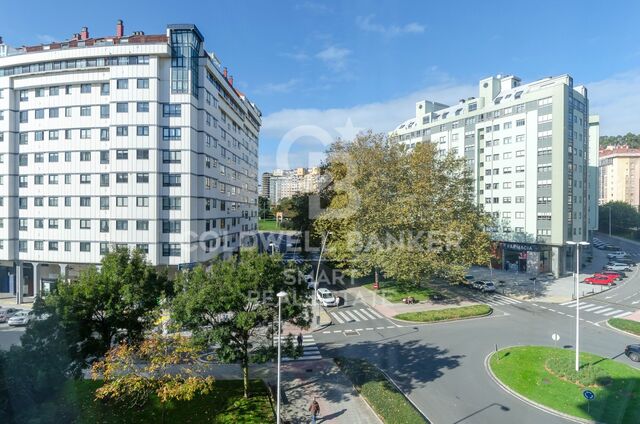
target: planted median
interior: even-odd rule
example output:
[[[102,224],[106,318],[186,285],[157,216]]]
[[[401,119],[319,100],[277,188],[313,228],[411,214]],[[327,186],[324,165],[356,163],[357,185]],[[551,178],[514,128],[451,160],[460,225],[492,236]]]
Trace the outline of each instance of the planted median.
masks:
[[[613,318],[608,320],[608,324],[613,327],[620,330],[636,335],[640,336],[640,322],[625,319]]]
[[[451,308],[404,313],[393,316],[395,319],[408,321],[421,322],[432,322],[462,319],[489,315],[493,311],[491,307],[482,303],[481,305],[475,305]]]
[[[503,349],[493,354],[489,361],[490,368],[497,379],[514,392],[529,400],[559,412],[579,418],[608,423],[635,424],[640,423],[640,372],[636,369],[608,358],[586,353],[580,355],[580,371],[575,372],[575,351],[537,346],[520,346]],[[595,393],[595,400],[587,401],[582,393],[587,389]]]
[[[429,422],[409,401],[404,394],[397,389],[376,366],[364,360],[348,358],[336,358],[335,362],[353,383],[356,389],[382,420],[385,424],[423,424]]]

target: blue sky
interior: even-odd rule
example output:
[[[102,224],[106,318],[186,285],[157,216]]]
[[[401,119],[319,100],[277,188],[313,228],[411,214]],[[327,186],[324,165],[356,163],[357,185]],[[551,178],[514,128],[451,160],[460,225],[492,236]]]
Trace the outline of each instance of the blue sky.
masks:
[[[230,2],[126,1],[112,0],[108,2],[35,1],[23,2],[3,0],[0,34],[12,46],[28,45],[68,38],[86,25],[94,36],[114,34],[116,19],[124,19],[126,32],[163,33],[167,23],[195,23],[204,35],[207,50],[215,52],[234,77],[236,85],[263,110],[264,124],[261,140],[261,170],[319,162],[326,143],[337,136],[349,137],[361,128],[387,132],[413,113],[415,101],[427,98],[449,103],[477,94],[477,80],[493,74],[516,74],[526,81],[570,72],[576,84],[588,85],[592,113],[600,113],[603,135],[640,130],[637,107],[640,96],[640,46],[636,32],[640,2],[620,1],[460,1],[456,2],[410,1],[238,1]]]

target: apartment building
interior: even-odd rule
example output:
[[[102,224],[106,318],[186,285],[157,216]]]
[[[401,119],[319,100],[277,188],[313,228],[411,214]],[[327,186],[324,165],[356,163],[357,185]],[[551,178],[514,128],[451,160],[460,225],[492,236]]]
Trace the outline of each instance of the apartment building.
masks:
[[[415,116],[400,124],[390,135],[411,147],[423,142],[435,143],[441,155],[451,152],[465,159],[475,181],[475,201],[494,218],[494,227],[488,228],[499,247],[497,261],[502,268],[535,274],[550,272],[559,275],[572,268],[570,258],[573,252],[566,242],[586,240],[598,224],[589,218],[597,198],[597,186],[589,183],[589,175],[597,171],[589,158],[597,139],[590,139],[589,134],[597,130],[599,120],[590,121],[587,89],[583,86],[574,86],[572,77],[568,75],[544,78],[524,85],[518,77],[497,75],[479,81],[477,98],[471,97],[451,106],[429,100],[416,103]]]
[[[270,173],[264,173],[262,189],[265,193],[265,182],[268,181],[268,188],[266,192],[272,204],[278,204],[282,199],[291,197],[297,194],[310,193],[317,193],[323,186],[326,180],[326,176],[322,174],[320,168],[316,167],[310,168],[297,168],[289,170],[285,170],[277,169]]]
[[[205,51],[204,38],[195,25],[168,25],[163,33],[148,36],[139,31],[125,35],[123,22],[118,21],[115,35],[92,39],[86,27],[66,41],[16,49],[0,42],[0,291],[16,293],[18,297],[35,294],[60,276],[72,276],[85,265],[94,264],[113,246],[141,249],[152,264],[176,269],[231,255],[257,231],[258,161],[258,140],[262,112],[233,85],[233,79],[212,52]]]
[[[626,146],[609,146],[599,151],[600,178],[599,182],[600,190],[599,204],[603,204],[614,201],[619,201],[628,203],[640,209],[640,149],[631,148]]]

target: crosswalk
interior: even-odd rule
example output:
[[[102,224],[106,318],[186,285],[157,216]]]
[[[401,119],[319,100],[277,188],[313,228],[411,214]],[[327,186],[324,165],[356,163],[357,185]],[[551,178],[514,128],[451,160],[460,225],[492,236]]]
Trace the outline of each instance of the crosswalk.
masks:
[[[316,360],[323,359],[314,339],[313,335],[309,334],[305,334],[303,337],[303,353],[299,358],[294,358],[283,356],[281,359],[282,362],[304,361],[311,360]],[[285,335],[282,335],[282,343],[284,344],[286,337]],[[297,342],[295,336],[293,341],[295,346]],[[274,338],[274,342],[278,343],[277,342],[277,334]]]
[[[505,306],[521,304],[523,302],[512,298],[496,293],[491,294],[473,294],[468,296],[473,300],[478,302],[487,304],[491,306]]]
[[[622,318],[632,314],[634,312],[627,311],[613,307],[605,305],[601,305],[589,303],[581,303],[578,310],[595,314],[610,318]],[[560,306],[576,309],[575,308],[577,301],[571,301],[569,302],[561,303]]]
[[[371,308],[362,308],[360,309],[342,309],[344,310],[330,312],[330,315],[334,321],[340,324],[373,320],[381,319],[385,317]]]

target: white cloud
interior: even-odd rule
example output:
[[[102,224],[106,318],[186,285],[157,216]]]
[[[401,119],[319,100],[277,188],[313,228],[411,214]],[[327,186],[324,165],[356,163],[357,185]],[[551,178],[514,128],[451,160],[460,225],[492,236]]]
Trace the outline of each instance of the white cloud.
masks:
[[[590,101],[590,114],[600,114],[601,135],[609,135],[625,134],[629,132],[640,133],[640,120],[637,107],[640,103],[640,68],[626,72],[617,74],[602,80],[586,84]]]
[[[288,93],[292,91],[296,86],[298,86],[301,80],[296,78],[292,78],[287,81],[279,83],[268,83],[254,90],[255,94],[273,94],[280,93],[278,94]]]
[[[400,26],[396,25],[390,25],[386,26],[382,24],[373,22],[374,15],[370,15],[368,16],[358,16],[356,19],[356,23],[359,28],[364,31],[378,33],[388,37],[392,37],[404,34],[417,34],[425,32],[425,26],[415,22],[411,22]]]
[[[351,50],[335,46],[329,46],[316,54],[316,58],[320,59],[328,66],[333,69],[338,70],[342,69],[345,67],[348,56],[351,54]]]
[[[305,61],[309,59],[309,55],[303,51],[298,51],[294,52],[284,52],[280,53],[280,56],[302,62],[303,61]]]

